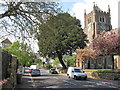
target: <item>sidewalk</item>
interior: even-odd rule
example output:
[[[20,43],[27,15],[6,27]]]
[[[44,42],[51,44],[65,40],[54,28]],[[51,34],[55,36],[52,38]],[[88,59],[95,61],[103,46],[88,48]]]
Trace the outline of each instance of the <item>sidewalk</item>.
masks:
[[[23,88],[27,88],[25,89],[29,88],[33,88],[33,83],[31,79],[29,78],[29,74],[26,74],[22,76],[22,82],[21,83],[16,85],[15,90]]]

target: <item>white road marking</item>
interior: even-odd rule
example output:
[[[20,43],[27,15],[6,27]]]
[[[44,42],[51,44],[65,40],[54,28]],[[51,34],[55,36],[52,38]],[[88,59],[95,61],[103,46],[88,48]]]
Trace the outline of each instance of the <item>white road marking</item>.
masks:
[[[69,82],[65,80],[61,80],[64,82],[69,83],[66,85],[70,84],[77,85],[75,83]],[[59,79],[61,78],[53,77],[58,80]]]
[[[62,80],[65,82],[70,84],[77,85],[77,84],[70,82],[69,82],[65,80]]]
[[[55,79],[60,79],[56,77],[55,77]]]

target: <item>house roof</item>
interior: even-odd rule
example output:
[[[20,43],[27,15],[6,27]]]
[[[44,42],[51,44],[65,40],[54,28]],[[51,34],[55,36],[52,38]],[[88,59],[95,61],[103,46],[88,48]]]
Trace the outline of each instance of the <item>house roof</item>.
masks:
[[[0,43],[2,43],[12,44],[12,43],[8,38],[4,40]]]

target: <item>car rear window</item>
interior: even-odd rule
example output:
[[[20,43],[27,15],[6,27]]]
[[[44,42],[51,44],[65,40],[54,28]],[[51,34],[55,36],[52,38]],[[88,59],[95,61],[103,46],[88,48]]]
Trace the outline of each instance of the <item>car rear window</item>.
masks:
[[[50,70],[54,70],[56,69],[52,69]]]
[[[79,69],[74,69],[74,72],[83,72]]]
[[[34,69],[36,70],[32,70],[35,71],[41,71],[38,69]]]

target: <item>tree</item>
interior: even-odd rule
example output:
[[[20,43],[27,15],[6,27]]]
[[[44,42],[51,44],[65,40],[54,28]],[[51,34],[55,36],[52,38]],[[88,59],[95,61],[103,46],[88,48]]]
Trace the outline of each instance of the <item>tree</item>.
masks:
[[[7,51],[11,54],[16,55],[18,60],[19,60],[20,64],[25,65],[23,66],[27,66],[31,64],[33,59],[34,59],[33,54],[30,48],[30,46],[29,48],[26,44],[20,43],[17,41],[15,42],[8,47],[2,49],[5,51]]]
[[[86,43],[84,42],[88,41],[86,39],[86,35],[84,33],[82,27],[81,29],[80,21],[74,17],[70,16],[70,14],[66,13],[61,13],[55,16],[50,17],[50,19],[45,23],[41,25],[40,24],[39,32],[36,36],[38,40],[39,50],[40,50],[40,54],[44,56],[48,55],[50,57],[56,57],[56,56],[58,57],[60,62],[64,69],[66,68],[66,66],[63,61],[62,58],[62,56],[66,54],[66,55],[70,55],[78,48],[84,48],[85,45],[86,47]]]
[[[58,68],[60,63],[58,58],[57,57],[53,59],[55,60],[52,62],[54,68]]]
[[[77,56],[75,57],[80,60],[84,60],[84,58],[94,59],[97,55],[97,52],[94,50],[89,48],[85,48],[83,49],[76,49]]]
[[[64,54],[63,59],[67,64],[67,67],[72,66],[76,66],[76,56],[75,55],[69,56],[70,55],[65,55]]]
[[[109,55],[113,55],[118,54],[116,55],[120,54],[120,28],[118,29],[117,29],[106,32],[105,31],[103,32],[99,35],[98,36],[98,37],[93,40],[93,49],[100,52],[98,53],[101,54],[105,57],[105,64],[104,68],[106,68],[106,56]],[[114,66],[114,62],[113,60],[113,64]]]
[[[30,37],[31,35],[32,34],[36,32],[36,27],[37,29],[38,25],[44,22],[46,21],[44,20],[47,20],[49,16],[56,14],[60,11],[60,7],[59,9],[58,4],[57,2],[29,2],[30,1],[28,0],[28,2],[22,1],[24,0],[17,0],[14,2],[7,2],[3,1],[3,3],[0,3],[1,12],[0,15],[0,28],[2,28],[1,30],[5,32],[9,35],[14,35],[16,37],[21,38],[21,36],[26,39]],[[3,37],[5,36],[0,36]]]

